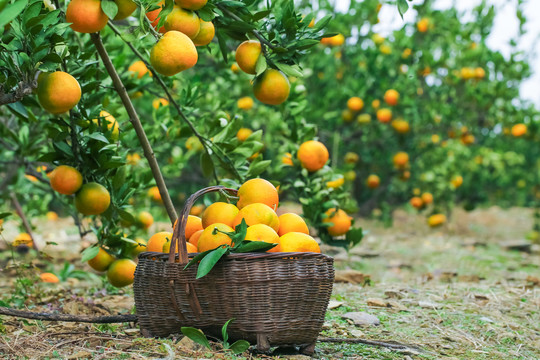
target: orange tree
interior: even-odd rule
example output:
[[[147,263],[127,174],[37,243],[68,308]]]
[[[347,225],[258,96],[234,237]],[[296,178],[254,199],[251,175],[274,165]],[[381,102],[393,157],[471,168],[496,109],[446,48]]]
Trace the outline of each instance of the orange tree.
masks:
[[[0,185],[2,198],[11,193],[20,197],[26,214],[31,217],[41,215],[50,210],[73,216],[81,236],[94,231],[99,244],[83,252],[83,261],[99,257],[102,245],[116,258],[128,258],[138,251],[136,237],[143,235],[155,216],[177,219],[174,203],[205,184],[218,183],[235,186],[268,170],[270,160],[264,160],[267,133],[256,132],[241,137],[242,113],[249,106],[237,104],[231,94],[246,88],[259,101],[256,107],[273,118],[271,132],[291,119],[289,131],[295,134],[279,151],[297,147],[298,141],[311,140],[315,135],[314,129],[298,116],[307,103],[294,100],[304,97],[294,84],[301,75],[300,60],[323,37],[330,15],[312,25],[314,15],[296,12],[292,1],[261,2],[215,1],[205,2],[80,0],[45,2],[38,0],[11,1],[1,10],[0,95],[0,131],[3,181]],[[305,208],[306,216],[320,229],[324,239],[332,240],[326,229],[334,225],[327,220],[342,213],[335,211],[326,215],[314,210],[317,204],[324,203],[327,209],[339,207],[345,195],[331,192],[322,180],[333,171],[325,166],[321,171],[302,174],[316,183],[296,183],[297,198],[305,205],[309,195],[319,194],[316,202]],[[242,75],[230,69],[233,52],[241,69]],[[237,46],[248,40],[246,52]],[[350,217],[340,216],[346,227]]]
[[[434,10],[429,1],[414,7],[419,16],[414,24],[405,24],[385,38],[374,32],[381,4],[374,1],[351,1],[348,11],[337,14],[329,29],[341,35],[324,39],[303,65],[308,76],[304,79],[309,109],[309,122],[319,125],[320,137],[332,151],[332,166],[338,168],[346,179],[345,187],[353,193],[362,214],[370,214],[373,209],[381,209],[387,214],[393,208],[411,200],[413,206],[430,214],[448,212],[456,202],[462,202],[468,210],[479,204],[538,206],[538,164],[539,110],[519,96],[519,83],[530,75],[529,57],[524,53],[515,51],[509,59],[485,45],[493,25],[496,9],[483,3],[473,10],[472,17],[465,23],[456,9]],[[333,5],[326,1],[318,1],[317,7],[321,13],[333,13]],[[518,11],[521,35],[526,21]]]

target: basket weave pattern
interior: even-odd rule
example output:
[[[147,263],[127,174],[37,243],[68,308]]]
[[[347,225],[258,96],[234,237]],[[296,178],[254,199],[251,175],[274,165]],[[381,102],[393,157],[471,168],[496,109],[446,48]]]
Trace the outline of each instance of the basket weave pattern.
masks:
[[[140,254],[135,276],[134,289],[136,309],[140,327],[149,336],[166,336],[179,333],[182,326],[193,326],[215,336],[220,336],[222,325],[231,318],[236,319],[227,327],[231,340],[244,339],[252,343],[257,343],[259,350],[268,350],[269,346],[286,345],[313,346],[322,326],[332,289],[334,276],[333,261],[331,257],[316,253],[256,253],[232,254],[223,258],[204,278],[196,279],[197,264],[183,271],[187,259],[184,230],[189,209],[198,197],[207,192],[223,190],[222,186],[200,190],[189,199],[173,235],[170,254],[147,252]],[[179,254],[174,253],[178,242]]]

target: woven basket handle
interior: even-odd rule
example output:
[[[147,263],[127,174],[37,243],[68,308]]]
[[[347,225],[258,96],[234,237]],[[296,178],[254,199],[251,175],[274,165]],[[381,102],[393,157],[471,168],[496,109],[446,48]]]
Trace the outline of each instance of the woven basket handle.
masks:
[[[181,264],[187,264],[189,260],[187,250],[185,234],[185,229],[190,211],[194,203],[202,196],[208,193],[220,191],[225,191],[237,196],[237,190],[221,186],[211,186],[200,190],[193,194],[188,198],[180,216],[177,221],[176,226],[174,227],[168,261],[170,263],[174,263],[176,252],[178,251]]]

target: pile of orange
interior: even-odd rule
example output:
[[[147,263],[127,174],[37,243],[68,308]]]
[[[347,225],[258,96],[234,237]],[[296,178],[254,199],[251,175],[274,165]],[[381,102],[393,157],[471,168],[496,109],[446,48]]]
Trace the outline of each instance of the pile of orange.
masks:
[[[50,183],[53,190],[65,195],[71,195],[75,194],[75,205],[78,211],[85,215],[99,215],[108,209],[111,199],[108,190],[103,186],[95,182],[87,183],[83,185],[83,178],[80,172],[76,169],[70,166],[62,165],[56,168],[50,175]]]
[[[244,220],[248,226],[246,240],[267,242],[277,245],[267,252],[315,252],[320,253],[318,242],[309,235],[309,228],[302,217],[293,213],[285,213],[279,216],[275,213],[279,203],[278,191],[275,186],[267,180],[257,178],[246,181],[238,190],[238,200],[236,204],[221,202],[214,202],[206,208],[200,217],[189,215],[186,223],[185,236],[188,241],[187,246],[188,252],[202,252],[214,249],[223,245],[232,245],[232,239],[227,233],[233,233],[236,227]],[[351,219],[342,209],[331,209],[326,212],[323,222],[328,224],[328,232],[333,236],[339,236],[347,233],[351,226]],[[146,251],[169,252],[173,232],[160,232],[153,235],[149,240],[146,247]]]

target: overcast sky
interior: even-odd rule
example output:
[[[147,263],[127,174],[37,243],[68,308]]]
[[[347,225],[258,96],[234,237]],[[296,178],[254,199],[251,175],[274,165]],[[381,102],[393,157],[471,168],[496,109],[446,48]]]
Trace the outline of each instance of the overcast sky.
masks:
[[[540,42],[533,44],[540,34],[540,0],[525,0],[524,13],[529,20],[526,25],[527,35],[521,38],[517,47],[528,52],[534,51],[536,55],[532,61],[533,76],[521,84],[521,96],[532,101],[540,108]],[[519,22],[515,15],[518,0],[487,0],[488,5],[495,5],[498,9],[493,30],[487,41],[487,45],[491,48],[500,51],[507,59],[511,51],[509,44],[510,39],[515,39],[518,33]],[[395,5],[386,4],[382,8],[379,15],[380,23],[374,26],[374,30],[384,36],[393,30],[403,26],[403,21],[400,16]],[[434,8],[439,9],[444,9],[454,6],[460,11],[465,12],[465,17],[471,9],[480,4],[482,0],[434,0]],[[404,16],[404,22],[416,22],[417,13],[411,9]],[[342,11],[348,8],[349,0],[335,0],[336,7]],[[423,3],[423,0],[412,0],[413,4]]]

